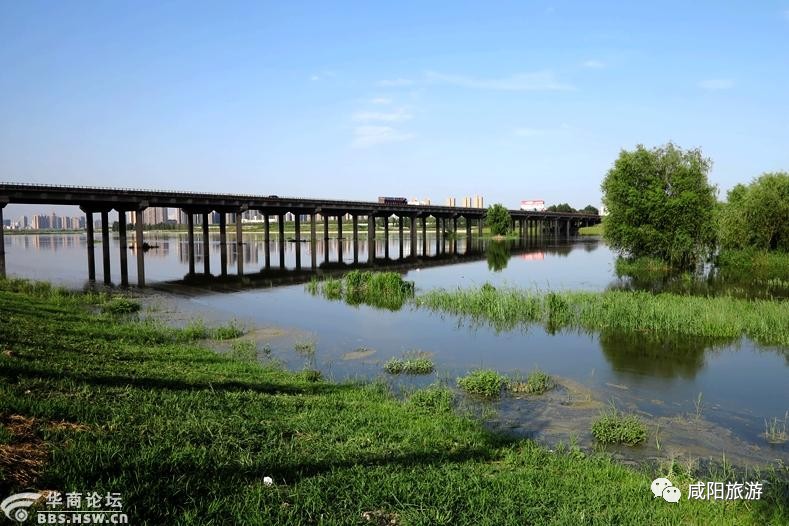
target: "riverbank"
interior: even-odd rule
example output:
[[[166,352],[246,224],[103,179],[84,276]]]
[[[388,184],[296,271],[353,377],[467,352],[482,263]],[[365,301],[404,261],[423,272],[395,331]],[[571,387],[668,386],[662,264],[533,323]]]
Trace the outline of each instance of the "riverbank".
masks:
[[[658,473],[637,471],[616,464],[603,455],[587,456],[571,447],[553,452],[525,440],[513,440],[487,431],[479,422],[424,394],[412,394],[401,402],[381,383],[328,384],[311,372],[287,372],[261,354],[260,363],[239,343],[228,356],[214,353],[206,336],[233,337],[234,331],[177,330],[109,313],[107,296],[71,294],[44,286],[29,287],[0,280],[0,422],[0,495],[28,489],[120,491],[131,523],[140,524],[306,524],[520,524],[597,522],[603,524],[784,524],[788,515],[782,496],[768,490],[760,501],[717,502],[685,500],[673,505],[653,497],[649,484]],[[672,482],[685,485],[692,477],[675,467]]]

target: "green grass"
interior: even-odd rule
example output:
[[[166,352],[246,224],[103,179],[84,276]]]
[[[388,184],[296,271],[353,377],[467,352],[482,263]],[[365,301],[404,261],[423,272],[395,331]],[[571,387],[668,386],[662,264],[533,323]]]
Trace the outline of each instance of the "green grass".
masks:
[[[604,232],[604,228],[603,223],[599,223],[599,224],[591,226],[585,227],[581,227],[579,230],[579,234],[582,235],[598,236],[602,236]]]
[[[551,376],[538,369],[529,373],[525,379],[521,377],[517,376],[508,381],[508,390],[514,393],[537,394],[542,394],[554,388],[555,384]]]
[[[432,290],[417,298],[416,304],[423,308],[465,317],[475,323],[487,323],[499,330],[509,330],[515,327],[531,324],[541,324],[549,331],[571,328],[592,331],[618,331],[641,334],[645,337],[671,335],[734,340],[744,336],[764,345],[789,346],[789,302],[741,299],[730,297],[707,297],[625,291],[540,293],[513,289],[496,289],[488,284],[476,289]]]
[[[740,281],[755,281],[764,282],[771,281],[784,283],[789,282],[789,253],[783,252],[772,252],[752,250],[726,250],[717,255],[715,262],[721,276],[725,279]]]
[[[434,370],[434,363],[428,358],[418,357],[412,358],[391,358],[383,366],[385,373],[396,375],[402,374],[411,375],[420,375],[431,374]]]
[[[432,385],[426,388],[417,390],[411,393],[407,398],[407,404],[424,411],[445,413],[452,411],[454,394],[448,387],[439,385]]]
[[[134,300],[122,296],[110,299],[101,305],[102,312],[115,315],[122,315],[136,313],[141,309],[141,304]]]
[[[517,440],[487,431],[480,422],[450,410],[451,396],[440,388],[399,401],[384,384],[334,383],[315,380],[313,372],[291,373],[267,362],[251,363],[205,349],[201,331],[167,328],[155,323],[100,314],[85,296],[70,299],[13,291],[0,279],[0,347],[13,353],[0,355],[0,496],[28,490],[120,492],[131,524],[367,525],[366,517],[396,519],[399,524],[518,524],[786,524],[789,512],[780,487],[768,486],[761,501],[721,503],[683,500],[678,506],[655,501],[648,487],[657,472],[632,470],[596,453],[585,458],[544,449],[527,440]],[[273,477],[274,485],[264,484],[263,477]]]
[[[619,257],[615,263],[615,272],[617,276],[633,276],[642,279],[652,279],[665,276],[672,272],[671,266],[667,263],[659,259],[646,257],[631,259]]]
[[[623,414],[614,407],[611,407],[600,415],[592,424],[591,433],[600,444],[623,444],[629,446],[636,446],[646,441],[647,437],[647,430],[646,426],[639,417],[629,414]]]
[[[342,300],[351,305],[359,305],[364,304],[379,308],[391,310],[399,310],[414,294],[414,283],[403,279],[401,275],[395,272],[379,272],[354,270],[348,273],[341,279],[330,278],[322,281],[314,279],[306,285],[306,290],[314,295],[321,294],[328,299],[335,300]]]
[[[489,398],[498,398],[501,394],[502,390],[507,387],[507,378],[495,371],[491,370],[476,370],[463,377],[457,379],[457,383],[458,387],[471,394],[477,395]]]

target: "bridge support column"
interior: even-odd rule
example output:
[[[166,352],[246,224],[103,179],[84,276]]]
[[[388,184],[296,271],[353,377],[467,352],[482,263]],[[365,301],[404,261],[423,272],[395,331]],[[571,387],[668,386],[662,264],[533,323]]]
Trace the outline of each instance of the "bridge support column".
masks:
[[[202,248],[203,256],[204,272],[206,275],[210,274],[210,256],[209,252],[210,248],[209,241],[209,213],[203,212],[201,216],[202,226]]]
[[[237,273],[239,277],[244,276],[244,248],[242,226],[242,212],[238,211],[235,215],[236,238]]]
[[[300,242],[301,240],[301,223],[300,214],[298,213],[294,215],[294,219],[295,237],[296,242]]]
[[[484,218],[482,217],[481,216],[478,220],[478,235],[481,239],[483,235]]]
[[[220,230],[220,271],[222,276],[227,276],[227,215],[223,210],[220,214],[219,228]]]
[[[120,265],[121,279],[121,285],[126,288],[128,284],[127,240],[127,235],[126,212],[122,210],[118,210],[119,238]]]
[[[270,217],[267,210],[263,215],[264,223],[264,265],[265,269],[270,269]]]
[[[524,220],[522,219],[520,219],[516,222],[518,222],[519,233],[519,237],[521,240],[524,236]]]
[[[410,233],[410,250],[409,252],[411,257],[416,257],[417,253],[417,247],[416,249],[417,242],[417,238],[416,217],[412,215],[409,219],[410,223],[409,227]]]
[[[403,260],[404,254],[404,219],[402,215],[398,217],[398,226],[399,248],[399,258]]]
[[[441,218],[435,217],[436,244],[436,255],[440,254],[442,227],[441,222]]]
[[[135,210],[135,240],[137,269],[137,286],[142,289],[145,285],[144,248],[143,250],[144,240],[143,210]]]
[[[367,217],[367,229],[368,227],[367,238],[368,243],[367,250],[368,250],[367,257],[367,264],[373,264],[375,259],[375,231],[376,227],[374,214],[372,212],[368,212]]]
[[[192,212],[186,212],[187,218],[187,233],[189,274],[191,275],[195,273],[195,257],[194,234],[194,218]],[[142,251],[142,246],[138,246],[137,249]]]
[[[427,255],[427,216],[422,216],[421,220],[422,234],[422,255],[425,256]]]
[[[279,263],[279,268],[284,270],[285,266],[285,237],[284,233],[285,221],[285,215],[281,213],[277,215],[278,223],[278,241]]]
[[[353,213],[352,218],[352,235],[353,251],[354,263],[358,263],[359,242],[358,229],[358,215]]]
[[[571,221],[572,220],[568,219],[566,221],[566,235],[569,239],[570,235],[571,225]]]
[[[310,245],[311,267],[313,270],[317,268],[316,239],[316,213],[310,213]]]
[[[103,279],[105,284],[111,284],[110,251],[108,211],[101,211],[102,248],[103,262]]]
[[[328,241],[329,237],[329,216],[322,213],[323,217],[324,227],[324,240]]]
[[[469,217],[465,216],[466,235],[467,241],[467,248],[470,243],[471,238],[472,234],[471,221]]]

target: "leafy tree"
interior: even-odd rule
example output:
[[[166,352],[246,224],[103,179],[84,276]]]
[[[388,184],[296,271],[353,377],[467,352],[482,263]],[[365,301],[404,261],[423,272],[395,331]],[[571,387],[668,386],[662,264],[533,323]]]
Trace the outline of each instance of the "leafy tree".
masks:
[[[590,204],[585,207],[580,211],[582,212],[592,214],[599,215],[599,210],[595,207]]]
[[[562,203],[558,205],[552,205],[546,208],[546,211],[557,212],[576,212],[576,209],[571,206],[567,203]]]
[[[509,212],[502,204],[498,203],[489,207],[486,213],[485,221],[493,235],[505,235],[510,228],[511,220]]]
[[[716,188],[708,183],[707,176],[712,162],[697,149],[684,150],[670,143],[650,150],[639,144],[634,151],[623,150],[602,183],[603,202],[608,211],[604,238],[615,250],[632,257],[651,257],[663,260],[674,266],[687,267],[712,249],[715,240],[714,219]]]
[[[754,180],[747,186],[738,184],[727,193],[727,203],[721,205],[718,216],[718,228],[720,243],[723,248],[754,248],[764,250],[778,250],[789,251],[789,172],[766,173]]]

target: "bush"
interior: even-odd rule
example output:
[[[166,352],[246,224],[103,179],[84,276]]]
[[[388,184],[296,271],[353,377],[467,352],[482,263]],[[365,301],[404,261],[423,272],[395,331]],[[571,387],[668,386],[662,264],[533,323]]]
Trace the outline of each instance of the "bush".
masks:
[[[649,150],[639,144],[635,151],[622,151],[602,183],[603,201],[608,211],[603,235],[610,246],[624,255],[636,258],[646,256],[659,259],[681,268],[688,268],[701,257],[710,253],[715,242],[714,213],[716,204],[715,187],[709,184],[707,177],[712,161],[703,157],[700,150],[683,150],[670,143],[662,147]]]
[[[511,222],[511,218],[508,210],[502,204],[499,203],[491,205],[486,212],[485,222],[489,228],[492,235],[506,235],[510,228]]]
[[[647,435],[646,425],[637,416],[623,414],[613,407],[598,417],[592,424],[592,433],[596,440],[603,444],[623,444],[629,446],[635,446],[646,441]]]
[[[476,370],[464,377],[458,378],[457,384],[460,388],[469,393],[491,398],[499,397],[503,388],[507,387],[507,379],[502,375],[492,370]]]

